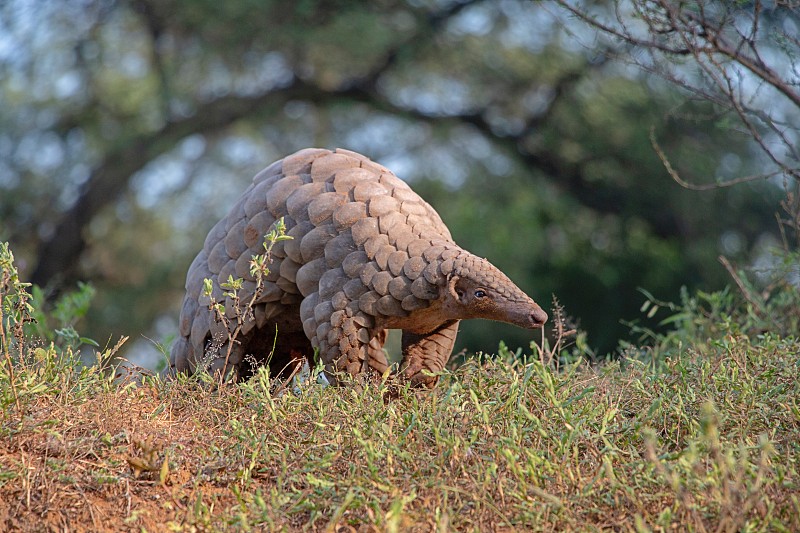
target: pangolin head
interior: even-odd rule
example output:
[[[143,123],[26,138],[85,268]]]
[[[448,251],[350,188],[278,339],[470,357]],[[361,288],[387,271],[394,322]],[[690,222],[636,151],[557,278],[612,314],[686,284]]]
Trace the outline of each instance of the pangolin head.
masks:
[[[456,258],[452,273],[448,277],[445,299],[445,306],[455,319],[480,318],[504,322],[528,329],[541,328],[548,319],[548,315],[538,304],[511,281],[506,275],[487,260],[467,253]]]

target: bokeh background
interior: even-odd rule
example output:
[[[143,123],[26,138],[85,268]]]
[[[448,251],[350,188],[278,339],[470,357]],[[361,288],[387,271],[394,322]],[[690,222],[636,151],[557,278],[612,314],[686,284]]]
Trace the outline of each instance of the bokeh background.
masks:
[[[459,245],[490,259],[547,309],[554,294],[584,331],[598,357],[615,350],[620,338],[631,340],[629,321],[658,328],[659,316],[647,317],[640,311],[645,291],[662,300],[678,300],[681,287],[711,291],[731,282],[718,257],[755,272],[770,265],[770,249],[781,241],[775,216],[787,184],[779,179],[756,180],[733,187],[696,191],[681,186],[670,176],[653,146],[652,138],[686,182],[712,184],[768,170],[772,163],[725,111],[632,62],[625,43],[605,38],[556,3],[509,0],[455,2],[431,0],[326,1],[214,0],[5,0],[0,3],[0,240],[10,240],[24,278],[42,286],[48,299],[87,280],[97,291],[88,313],[76,328],[102,345],[128,334],[126,357],[154,368],[164,363],[153,341],[169,344],[175,332],[186,270],[212,225],[228,211],[258,169],[303,147],[342,147],[365,154],[395,171],[439,211]],[[487,321],[464,323],[456,350],[494,352],[499,340],[528,349],[532,333]],[[764,23],[797,36],[796,18],[768,12]],[[613,13],[613,3],[582,3],[599,14]],[[800,125],[797,108],[786,108],[782,120]],[[756,104],[768,109],[778,103],[766,98]],[[689,63],[682,72],[691,79],[694,70]]]

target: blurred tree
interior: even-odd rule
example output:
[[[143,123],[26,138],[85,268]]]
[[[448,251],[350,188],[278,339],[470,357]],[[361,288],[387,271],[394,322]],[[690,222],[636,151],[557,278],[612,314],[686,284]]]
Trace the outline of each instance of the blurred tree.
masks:
[[[144,332],[162,339],[174,330],[184,273],[209,228],[232,204],[257,169],[304,146],[340,146],[363,152],[395,170],[438,209],[461,245],[490,258],[544,304],[554,292],[590,333],[590,341],[603,350],[612,349],[625,329],[619,321],[637,316],[640,286],[668,299],[682,285],[717,287],[726,280],[715,259],[721,251],[740,260],[749,257],[768,233],[780,190],[762,182],[697,196],[671,182],[650,142],[651,131],[688,178],[723,179],[759,166],[748,134],[717,127],[727,119],[704,101],[689,101],[676,89],[617,60],[628,44],[596,43],[582,25],[551,5],[511,0],[450,2],[431,0],[362,2],[241,0],[180,2],[175,0],[8,0],[0,8],[0,239],[10,239],[30,279],[52,289],[83,279],[94,282],[99,293],[85,329],[93,337]],[[479,323],[465,325],[458,344],[473,350],[493,350],[501,337],[511,346],[528,345],[529,333]]]

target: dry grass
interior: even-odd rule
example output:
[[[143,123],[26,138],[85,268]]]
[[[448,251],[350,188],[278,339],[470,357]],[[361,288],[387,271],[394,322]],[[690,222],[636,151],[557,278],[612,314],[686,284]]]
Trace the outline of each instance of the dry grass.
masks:
[[[763,319],[748,312],[730,315],[730,294],[704,295],[703,306],[689,297],[669,320],[677,329],[663,337],[641,329],[655,341],[650,350],[628,346],[635,359],[595,366],[566,363],[580,353],[580,337],[572,352],[558,339],[524,360],[501,346],[498,358],[473,360],[444,377],[436,390],[419,393],[376,382],[360,389],[307,385],[297,394],[274,395],[275,385],[263,371],[245,383],[217,385],[208,374],[165,381],[156,377],[117,377],[108,365],[119,345],[98,354],[98,365],[84,366],[74,354],[74,343],[83,341],[72,328],[47,329],[15,272],[12,253],[0,242],[0,531],[210,531],[239,530],[412,531],[612,530],[745,531],[800,531],[800,381],[800,341],[765,332]],[[31,341],[33,331],[48,341]]]
[[[558,373],[541,364],[493,360],[465,364],[431,393],[406,392],[386,403],[379,383],[364,390],[310,386],[300,395],[270,396],[268,379],[262,373],[247,383],[214,390],[189,379],[121,385],[62,360],[61,368],[41,361],[16,368],[21,411],[6,393],[0,435],[0,528],[7,530],[304,530],[372,531],[664,529],[707,531],[800,530],[800,490],[797,467],[800,426],[799,387],[800,345],[772,339],[753,344],[745,338],[729,338],[712,353],[687,354],[656,369],[637,362],[596,368],[574,367]]]

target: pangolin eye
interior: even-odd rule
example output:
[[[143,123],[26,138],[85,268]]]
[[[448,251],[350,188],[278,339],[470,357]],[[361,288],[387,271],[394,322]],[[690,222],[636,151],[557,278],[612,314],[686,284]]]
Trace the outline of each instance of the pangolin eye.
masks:
[[[476,298],[482,298],[486,296],[486,292],[480,289],[477,289],[474,294]]]

